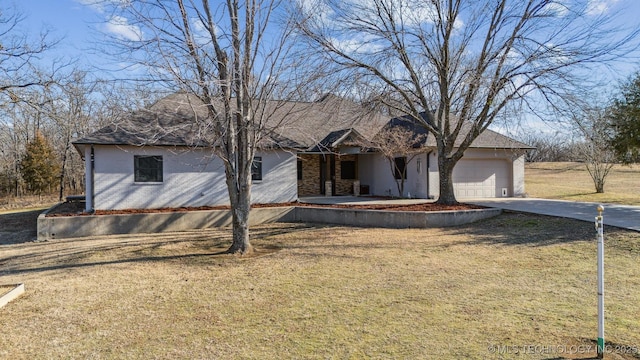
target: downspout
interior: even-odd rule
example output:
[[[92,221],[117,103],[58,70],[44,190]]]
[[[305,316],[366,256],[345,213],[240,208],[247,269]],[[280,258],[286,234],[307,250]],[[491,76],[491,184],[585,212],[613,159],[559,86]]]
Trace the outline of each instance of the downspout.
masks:
[[[90,160],[90,168],[91,180],[90,178],[91,184],[91,191],[89,195],[90,196],[91,204],[90,213],[94,214],[95,210],[95,202],[94,204],[95,196],[95,180],[94,182],[95,174],[95,161],[94,150],[94,146],[92,143],[91,147]]]
[[[432,198],[430,194],[430,156],[433,151],[434,150],[430,150],[426,155],[426,175],[427,199],[431,199]]]

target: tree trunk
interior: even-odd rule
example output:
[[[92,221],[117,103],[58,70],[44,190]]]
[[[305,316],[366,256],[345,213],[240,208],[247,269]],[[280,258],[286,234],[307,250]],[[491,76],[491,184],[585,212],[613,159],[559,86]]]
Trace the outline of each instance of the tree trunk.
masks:
[[[233,240],[231,246],[226,252],[232,254],[244,254],[249,253],[253,250],[249,240],[249,226],[251,187],[249,179],[242,181],[232,176],[230,180],[236,184],[241,183],[239,186],[228,187],[234,190],[229,192],[231,205],[232,219],[232,236]],[[241,174],[243,170],[239,170],[237,175]]]
[[[250,201],[250,195],[248,191],[240,191],[238,195],[239,202],[232,210],[233,232],[233,242],[227,252],[233,254],[239,253],[240,254],[246,254],[252,252],[253,249],[249,240],[249,231]]]
[[[449,158],[443,155],[439,154],[438,158],[439,172],[439,198],[435,203],[445,205],[453,205],[458,204],[456,199],[454,190],[453,185],[453,177],[452,175],[454,167],[457,162],[457,159]]]

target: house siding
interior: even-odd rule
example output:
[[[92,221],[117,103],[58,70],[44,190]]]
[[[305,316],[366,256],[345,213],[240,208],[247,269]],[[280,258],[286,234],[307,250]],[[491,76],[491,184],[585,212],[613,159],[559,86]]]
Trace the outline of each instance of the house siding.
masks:
[[[513,184],[513,196],[517,197],[521,197],[526,195],[525,188],[525,158],[524,154],[518,154],[519,156],[514,160],[512,164]]]
[[[399,182],[394,176],[388,161],[384,156],[377,154],[367,154],[360,157],[360,164],[359,173],[361,184],[369,186],[371,195],[384,196],[405,197],[410,196],[414,198],[428,198],[426,179],[427,175],[426,162],[426,154],[421,154],[409,160],[406,165],[406,177],[404,185],[404,194],[399,194],[397,182]],[[420,162],[420,168],[418,172],[418,162]]]
[[[453,184],[460,199],[479,197],[502,197],[502,189],[507,189],[506,196],[521,196],[525,195],[524,186],[524,151],[515,151],[508,149],[468,149],[454,170],[454,179],[459,180]],[[397,181],[393,176],[387,159],[379,154],[365,154],[359,156],[359,177],[361,184],[369,186],[371,195],[384,196],[398,196],[420,198],[437,198],[439,191],[439,178],[437,153],[433,151],[423,153],[411,159],[407,164],[407,176],[404,186],[404,194],[398,194]],[[484,172],[491,176],[483,178]],[[460,174],[468,174],[462,178]],[[493,187],[488,190],[488,184]]]
[[[95,146],[94,208],[102,210],[135,209],[149,208],[209,206],[229,204],[229,200],[222,161],[208,151],[201,149],[121,146]],[[252,203],[284,202],[297,200],[295,155],[282,151],[271,151],[256,154],[263,157],[263,180],[255,182],[252,187]],[[134,178],[134,155],[159,155],[163,157],[163,183],[135,183]]]

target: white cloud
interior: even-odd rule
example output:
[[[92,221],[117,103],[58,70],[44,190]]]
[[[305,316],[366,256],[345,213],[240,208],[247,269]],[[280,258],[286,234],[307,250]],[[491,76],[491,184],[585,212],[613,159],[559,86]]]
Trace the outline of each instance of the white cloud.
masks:
[[[357,39],[355,38],[347,38],[339,39],[335,38],[330,40],[333,45],[338,49],[346,53],[360,53],[362,54],[373,53],[382,49],[381,45],[376,43],[378,39],[372,35],[364,34],[359,34]]]
[[[569,7],[568,2],[567,0],[557,0],[549,2],[546,6],[545,4],[545,9],[550,12],[550,13],[561,17],[567,15],[569,11]]]
[[[422,1],[400,0],[352,0],[346,3],[345,8],[351,7],[356,11],[361,12],[360,16],[367,18],[374,23],[379,22],[377,10],[378,6],[383,6],[389,10],[394,21],[398,24],[402,23],[407,26],[419,26],[426,22],[430,23],[434,22],[437,14],[434,6],[428,2]],[[383,13],[382,17],[387,17]]]
[[[589,0],[586,11],[587,15],[595,16],[603,14],[608,12],[609,10],[618,0]]]
[[[586,3],[585,14],[591,16],[595,16],[604,14],[608,12],[614,4],[620,0],[587,0]],[[568,14],[572,6],[571,1],[567,0],[553,0],[548,3],[544,8],[550,13],[561,17]],[[585,4],[585,2],[577,1],[577,4]]]
[[[106,7],[115,6],[122,8],[129,6],[132,0],[73,0],[82,5],[87,6],[99,13],[104,13]]]
[[[205,45],[211,43],[212,39],[211,40],[211,35],[204,24],[199,18],[195,17],[190,19],[193,26],[193,34],[196,42],[201,45]],[[213,28],[214,35],[217,36],[222,33],[222,32],[218,25],[214,23]]]
[[[104,12],[104,7],[101,1],[99,0],[76,0],[74,1],[82,5],[87,6],[93,9],[93,10],[101,13]]]
[[[140,41],[143,39],[143,35],[142,31],[138,26],[129,24],[127,19],[123,17],[119,16],[112,16],[105,25],[105,29],[106,31],[115,35],[120,38],[132,41]]]

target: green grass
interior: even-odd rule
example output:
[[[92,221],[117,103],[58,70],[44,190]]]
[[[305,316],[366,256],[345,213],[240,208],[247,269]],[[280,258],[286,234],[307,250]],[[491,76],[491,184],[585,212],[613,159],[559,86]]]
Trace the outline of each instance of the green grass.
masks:
[[[606,179],[604,193],[597,194],[591,178],[583,163],[569,163],[565,162],[551,163],[532,163],[526,164],[525,173],[525,190],[529,196],[541,198],[608,203],[635,205],[640,205],[640,165],[629,166],[615,165]]]
[[[24,359],[39,358],[148,358],[221,359],[332,358],[343,359],[386,358],[390,359],[583,358],[592,354],[541,353],[522,355],[490,353],[489,346],[593,345],[596,335],[596,281],[594,229],[591,223],[509,213],[490,220],[455,228],[414,230],[371,229],[295,224],[277,224],[254,228],[253,244],[263,251],[251,258],[214,254],[228,246],[230,238],[228,229],[147,236],[113,236],[0,246],[0,284],[25,282],[26,294],[0,310],[0,358]],[[628,346],[640,346],[640,234],[609,228],[607,234],[606,272],[607,342]]]

